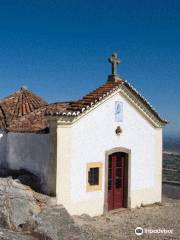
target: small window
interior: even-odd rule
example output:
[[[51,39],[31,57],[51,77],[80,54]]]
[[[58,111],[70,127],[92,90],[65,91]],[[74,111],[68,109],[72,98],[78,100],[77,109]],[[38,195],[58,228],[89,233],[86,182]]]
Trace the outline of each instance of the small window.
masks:
[[[99,185],[99,168],[97,167],[95,168],[90,168],[89,172],[88,173],[88,181],[90,185]]]
[[[86,190],[87,192],[100,191],[102,190],[102,162],[89,162],[91,163],[87,163],[86,168],[87,169],[86,176]]]

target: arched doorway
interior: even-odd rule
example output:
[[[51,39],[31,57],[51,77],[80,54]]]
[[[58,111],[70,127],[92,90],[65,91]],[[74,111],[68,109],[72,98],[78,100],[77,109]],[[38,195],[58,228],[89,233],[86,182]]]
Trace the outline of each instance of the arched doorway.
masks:
[[[105,173],[106,177],[105,188],[106,189],[105,194],[105,211],[108,211],[120,208],[124,208],[128,207],[128,167],[130,151],[126,150],[127,151],[117,151],[117,149],[113,153],[113,150],[108,152],[108,154],[106,154],[106,166]]]

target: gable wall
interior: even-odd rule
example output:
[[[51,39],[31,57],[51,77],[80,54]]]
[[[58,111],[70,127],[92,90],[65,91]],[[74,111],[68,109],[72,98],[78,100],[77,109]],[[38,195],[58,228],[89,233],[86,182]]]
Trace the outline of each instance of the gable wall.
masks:
[[[161,174],[159,174],[161,166],[161,129],[154,128],[125,98],[117,94],[83,117],[66,130],[69,134],[69,141],[71,144],[66,162],[70,161],[69,168],[69,173],[71,177],[69,181],[69,188],[71,189],[69,198],[71,199],[69,208],[71,212],[75,214],[84,212],[88,213],[90,212],[94,215],[102,214],[104,205],[105,169],[105,152],[116,147],[123,147],[131,150],[130,171],[129,207],[134,207],[143,203],[155,201],[160,201],[161,195],[159,191],[160,187],[157,188],[157,184],[160,184]],[[90,162],[103,162],[102,183],[102,191],[92,192],[86,192],[86,164]],[[115,117],[114,113],[115,109],[115,101],[122,101],[124,110],[122,123],[115,122]],[[142,197],[142,193],[146,192],[148,189],[157,196],[148,200],[146,196]],[[115,135],[115,130],[118,125],[120,125],[123,131],[120,136]],[[63,132],[63,127],[59,126],[59,132]],[[68,142],[66,146],[62,145],[61,148],[68,148]],[[154,188],[158,189],[156,195],[154,191]]]

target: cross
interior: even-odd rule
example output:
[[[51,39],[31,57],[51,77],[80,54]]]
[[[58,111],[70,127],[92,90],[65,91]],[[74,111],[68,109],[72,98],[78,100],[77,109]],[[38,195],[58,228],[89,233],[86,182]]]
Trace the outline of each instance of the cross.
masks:
[[[117,68],[117,64],[121,63],[120,62],[120,59],[119,61],[117,53],[113,53],[111,57],[108,59],[109,61],[112,65],[112,75],[115,76],[117,75],[117,71],[116,73]]]

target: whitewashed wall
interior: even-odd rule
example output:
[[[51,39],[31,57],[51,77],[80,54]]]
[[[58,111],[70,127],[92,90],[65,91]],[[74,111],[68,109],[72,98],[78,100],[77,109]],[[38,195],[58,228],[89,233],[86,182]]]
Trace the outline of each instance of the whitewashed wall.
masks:
[[[7,167],[6,156],[6,148],[7,144],[6,146],[7,140],[7,134],[3,131],[0,130],[0,167],[3,168]]]
[[[0,162],[2,163],[5,158],[6,167],[13,170],[25,169],[34,174],[40,177],[42,184],[46,185],[49,159],[49,134],[22,133],[8,133],[3,136],[0,140]],[[43,189],[46,189],[45,185]]]
[[[75,123],[70,127],[58,126],[58,136],[64,136],[63,133],[67,132],[69,137],[63,144],[63,140],[57,144],[57,159],[60,168],[65,160],[68,169],[57,170],[57,174],[63,174],[57,180],[57,185],[60,185],[62,180],[63,185],[68,185],[62,187],[67,190],[65,198],[59,197],[59,202],[63,202],[70,212],[70,213],[75,214],[87,213],[91,215],[98,215],[103,213],[104,201],[105,167],[105,152],[116,147],[123,147],[131,150],[131,157],[129,167],[130,174],[129,179],[130,183],[129,190],[129,207],[135,207],[143,204],[161,201],[161,165],[162,159],[161,154],[162,134],[161,129],[154,128],[126,99],[119,94],[117,94],[108,100]],[[94,192],[86,192],[86,164],[90,162],[99,162],[100,160],[103,164],[103,177],[102,181],[103,185],[102,191]],[[122,123],[115,122],[115,101],[122,101],[124,110]],[[119,137],[115,133],[115,129],[119,124],[122,129],[122,133]],[[61,188],[57,188],[58,196],[62,195]],[[64,150],[68,153],[64,160],[62,153]],[[70,188],[68,196],[68,188]],[[69,176],[64,178],[64,175]]]

